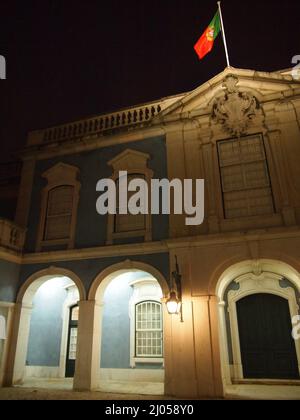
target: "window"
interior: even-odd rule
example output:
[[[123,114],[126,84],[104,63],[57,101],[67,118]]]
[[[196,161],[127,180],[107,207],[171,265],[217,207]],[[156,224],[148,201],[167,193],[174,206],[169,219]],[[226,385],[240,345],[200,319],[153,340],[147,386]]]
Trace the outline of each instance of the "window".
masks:
[[[143,215],[140,214],[136,215],[127,214],[125,215],[119,214],[119,204],[117,201],[117,215],[108,215],[107,238],[107,245],[112,245],[119,242],[124,243],[128,240],[132,241],[134,239],[144,239],[144,241],[152,241],[152,225],[151,214]],[[127,149],[108,162],[108,165],[113,168],[113,172],[111,178],[116,183],[117,189],[117,197],[118,199],[119,181],[119,175],[120,171],[127,171],[128,184],[134,179],[143,179],[150,186],[153,175],[153,171],[149,169],[147,164],[151,157],[147,154],[135,150]],[[129,202],[130,198],[137,193],[135,192],[129,192],[127,197]],[[149,204],[151,207],[150,197],[145,197],[146,202],[143,204]]]
[[[72,218],[74,187],[72,186],[62,186],[53,189],[49,191],[48,198],[47,215],[46,215],[44,239],[47,241],[52,240],[68,239],[70,237],[70,233]]]
[[[115,218],[115,233],[135,232],[140,231],[144,231],[146,228],[146,216],[142,214],[134,215],[129,214],[125,215],[120,215],[119,212],[120,210],[119,203],[117,203],[117,214]],[[128,184],[135,179],[141,179],[145,180],[145,176],[140,174],[132,174],[128,176]],[[128,192],[128,203],[130,199],[135,193],[134,192]],[[119,197],[119,179],[117,182],[117,197]],[[145,196],[145,201],[147,198]]]
[[[42,251],[44,247],[59,246],[66,246],[69,250],[74,247],[77,212],[78,203],[79,201],[80,183],[77,179],[79,172],[78,168],[63,163],[59,163],[45,172],[42,176],[47,179],[47,184],[42,193],[42,197],[40,219],[36,248],[37,253]]]
[[[143,302],[136,305],[136,357],[145,358],[163,358],[163,336],[162,313],[162,306],[160,303],[152,301],[146,301],[148,302]]]
[[[218,148],[221,178],[224,203],[225,218],[233,218],[266,215],[274,213],[274,206],[270,179],[263,139],[262,135],[258,134],[251,136],[223,141],[218,142]]]

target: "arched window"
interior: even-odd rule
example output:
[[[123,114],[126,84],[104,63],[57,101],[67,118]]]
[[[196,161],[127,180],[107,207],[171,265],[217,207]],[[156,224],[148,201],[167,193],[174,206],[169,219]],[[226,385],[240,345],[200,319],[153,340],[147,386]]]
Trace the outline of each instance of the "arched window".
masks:
[[[162,304],[154,301],[146,301],[136,305],[136,310],[135,323],[136,327],[135,342],[135,357],[140,358],[163,358],[163,329]]]
[[[45,224],[44,239],[45,241],[58,240],[62,240],[70,238],[73,208],[74,190],[74,186],[61,186],[53,189],[49,191],[48,196],[48,202],[46,214]]]

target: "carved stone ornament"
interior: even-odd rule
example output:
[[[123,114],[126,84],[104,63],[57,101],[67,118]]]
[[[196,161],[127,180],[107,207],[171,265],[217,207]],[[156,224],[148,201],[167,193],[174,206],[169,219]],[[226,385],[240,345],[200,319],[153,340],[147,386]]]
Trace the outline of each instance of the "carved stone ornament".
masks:
[[[215,100],[213,107],[212,118],[214,122],[222,125],[224,130],[234,137],[240,137],[247,129],[260,110],[260,105],[256,97],[246,92],[240,92],[237,86],[239,79],[234,75],[228,75],[225,79],[223,85],[225,89],[224,95]]]

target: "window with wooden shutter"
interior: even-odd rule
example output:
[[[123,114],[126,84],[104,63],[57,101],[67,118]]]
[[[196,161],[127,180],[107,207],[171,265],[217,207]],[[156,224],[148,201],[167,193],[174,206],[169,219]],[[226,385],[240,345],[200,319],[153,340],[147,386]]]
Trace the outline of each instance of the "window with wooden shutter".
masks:
[[[134,215],[130,214],[124,215],[119,214],[120,210],[119,199],[119,181],[117,181],[117,214],[115,218],[115,233],[122,233],[129,232],[142,231],[146,229],[146,216],[142,214]],[[145,180],[145,176],[140,174],[132,174],[128,176],[128,184],[135,179],[141,179]],[[137,193],[135,192],[128,192],[128,204],[131,197]],[[145,196],[145,201],[147,198]]]
[[[48,201],[45,225],[44,241],[61,240],[70,238],[72,218],[73,205],[74,193],[74,186],[60,186],[49,191],[48,196]]]
[[[259,134],[251,136],[223,141],[218,142],[218,148],[221,178],[224,204],[225,217],[229,219],[232,218],[266,215],[274,213],[274,205],[270,179],[267,162],[263,139],[262,135]]]

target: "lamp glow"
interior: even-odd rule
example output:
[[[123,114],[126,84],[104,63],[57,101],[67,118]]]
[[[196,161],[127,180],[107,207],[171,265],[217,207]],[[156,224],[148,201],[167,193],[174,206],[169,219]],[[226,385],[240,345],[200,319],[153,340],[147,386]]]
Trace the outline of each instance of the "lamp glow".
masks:
[[[177,297],[176,293],[174,291],[170,293],[170,298],[166,303],[167,309],[169,314],[171,315],[175,315],[180,313],[181,307],[181,302]]]

